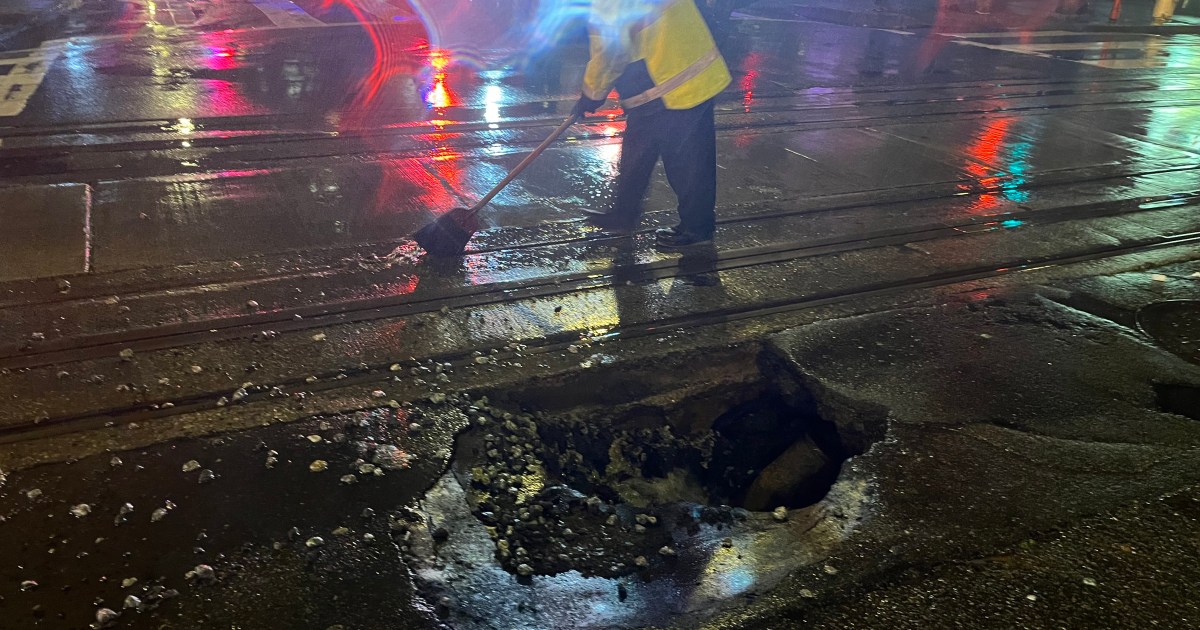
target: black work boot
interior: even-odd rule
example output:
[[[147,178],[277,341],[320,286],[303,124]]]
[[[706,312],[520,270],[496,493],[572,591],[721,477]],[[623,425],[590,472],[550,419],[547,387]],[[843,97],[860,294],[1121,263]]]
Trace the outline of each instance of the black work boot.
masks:
[[[707,245],[712,243],[713,239],[712,235],[706,236],[692,234],[687,232],[681,231],[676,227],[669,227],[656,230],[656,245],[659,249],[666,250],[678,250],[700,245]]]

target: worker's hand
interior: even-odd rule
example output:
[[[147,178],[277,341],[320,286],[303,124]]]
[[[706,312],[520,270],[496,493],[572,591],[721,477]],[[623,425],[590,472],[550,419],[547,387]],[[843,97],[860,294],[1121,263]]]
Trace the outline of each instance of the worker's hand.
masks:
[[[573,115],[578,118],[584,118],[585,114],[595,112],[600,106],[604,104],[605,100],[603,99],[598,100],[590,98],[582,94],[572,110]]]

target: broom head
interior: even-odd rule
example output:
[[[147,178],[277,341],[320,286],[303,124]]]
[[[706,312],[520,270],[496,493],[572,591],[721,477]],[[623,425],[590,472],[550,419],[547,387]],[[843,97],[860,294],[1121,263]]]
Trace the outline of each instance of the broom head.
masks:
[[[442,215],[435,221],[422,228],[413,234],[413,239],[430,254],[436,256],[463,256],[467,244],[479,227],[477,216],[467,208],[459,207],[451,210]]]

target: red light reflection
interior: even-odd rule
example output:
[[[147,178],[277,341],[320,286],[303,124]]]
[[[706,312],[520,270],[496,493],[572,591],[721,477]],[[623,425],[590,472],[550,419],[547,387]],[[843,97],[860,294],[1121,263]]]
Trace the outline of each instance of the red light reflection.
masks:
[[[382,91],[391,79],[398,76],[410,76],[417,73],[422,69],[418,62],[418,54],[429,48],[428,39],[421,33],[417,34],[407,22],[400,25],[389,24],[364,11],[354,0],[322,0],[322,8],[328,10],[337,5],[349,10],[368,36],[374,53],[374,59],[370,70],[361,82],[353,101],[346,109],[342,118],[344,125],[357,127],[366,123],[365,119],[371,111]]]
[[[233,47],[225,46],[208,46],[206,55],[203,60],[207,69],[216,70],[232,70],[239,67],[239,63],[236,57],[236,51]]]
[[[434,132],[419,137],[431,145],[428,159],[396,158],[380,162],[380,177],[370,212],[374,221],[382,225],[402,221],[402,215],[431,208],[449,209],[461,204],[452,191],[458,191],[462,176],[461,154],[447,142],[456,135],[442,131],[448,123],[446,110],[460,103],[452,86],[454,61],[449,52],[431,47],[428,34],[418,20],[383,19],[364,9],[359,0],[322,0],[323,9],[331,9],[336,5],[348,10],[368,36],[373,54],[372,65],[360,83],[352,99],[344,106],[337,119],[341,130],[376,128],[391,122],[382,118],[395,108],[401,93],[412,94],[412,77],[421,77],[420,96],[432,117],[425,125],[432,124]],[[395,126],[409,126],[414,123],[402,123]]]
[[[395,158],[383,160],[379,165],[380,176],[371,209],[372,216],[381,221],[390,216],[429,209],[450,209],[461,204],[458,197],[452,193],[461,181],[462,168],[459,160],[453,158],[437,161],[436,157],[431,161],[409,158]]]
[[[986,128],[963,150],[970,158],[965,167],[966,172],[974,177],[977,183],[984,188],[994,188],[1003,180],[997,174],[1000,154],[1013,119],[1009,117],[988,121]],[[989,192],[978,196],[970,211],[977,214],[984,214],[1000,206],[1003,200],[1001,194]]]
[[[745,112],[749,114],[754,98],[754,89],[760,74],[759,69],[763,59],[762,53],[756,51],[749,54],[744,58],[743,65],[746,70],[741,82],[740,86],[743,93],[743,107]]]

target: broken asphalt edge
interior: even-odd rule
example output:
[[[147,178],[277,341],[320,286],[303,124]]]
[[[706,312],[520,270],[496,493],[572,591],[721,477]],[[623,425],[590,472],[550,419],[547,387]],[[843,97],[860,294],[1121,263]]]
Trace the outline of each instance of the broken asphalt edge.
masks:
[[[1200,368],[1152,345],[1137,332],[1047,299],[1043,294],[1062,297],[1065,292],[1043,288],[1033,292],[999,292],[989,296],[1001,309],[1026,310],[1014,325],[1033,325],[1051,337],[1078,340],[1064,345],[1044,343],[1029,357],[1003,352],[981,352],[969,360],[984,370],[1009,371],[1028,358],[1056,364],[1082,360],[1098,382],[1110,380],[1119,388],[1110,404],[1102,387],[1067,403],[1055,404],[1056,388],[1042,390],[1040,401],[1050,406],[1043,420],[1030,422],[1028,417],[1000,420],[1001,405],[995,396],[958,418],[959,404],[940,409],[924,400],[929,392],[904,390],[904,380],[931,381],[921,370],[933,369],[969,392],[969,382],[958,382],[940,355],[923,367],[899,360],[906,374],[873,387],[868,382],[887,374],[887,367],[855,374],[853,365],[875,364],[859,355],[831,368],[851,342],[882,361],[889,353],[872,349],[909,341],[936,356],[940,342],[897,323],[907,315],[920,328],[945,328],[947,337],[977,334],[980,328],[952,326],[937,314],[948,306],[910,308],[819,323],[781,333],[769,341],[797,367],[797,373],[836,417],[857,406],[887,415],[887,435],[862,456],[850,461],[829,498],[863,487],[876,488],[876,505],[843,546],[821,564],[797,571],[775,590],[705,625],[714,628],[757,628],[812,620],[863,619],[861,627],[895,627],[896,617],[872,623],[863,598],[876,590],[881,593],[869,608],[874,612],[892,589],[910,592],[929,585],[945,567],[972,563],[1003,568],[995,557],[1025,552],[1027,547],[1087,533],[1087,523],[1119,520],[1111,514],[1153,510],[1168,498],[1188,493],[1200,480],[1194,468],[1200,460],[1200,425],[1176,413],[1149,409],[1152,386],[1162,383],[1200,388]],[[1086,597],[1099,581],[1116,582],[1106,566],[1089,563],[1086,557],[1068,559],[1067,587],[1025,584],[1018,571],[993,579],[987,596],[1009,595],[1016,606],[1032,607],[1044,597]],[[1166,597],[1152,606],[1112,607],[1140,624],[1167,623],[1189,604]],[[1013,400],[1033,395],[1051,379],[1045,373],[1010,373]],[[931,609],[897,615],[920,619],[931,627],[954,627],[957,612]],[[1149,573],[1172,572],[1174,564],[1161,549],[1140,559]],[[1127,518],[1115,537],[1134,537],[1140,523]],[[1065,416],[1073,407],[1084,422],[1075,423]],[[1122,599],[1136,598],[1136,585],[1130,593],[1118,591]],[[1038,408],[1020,405],[1020,414]],[[1066,367],[1067,385],[1074,373]],[[994,408],[994,419],[984,418]]]

